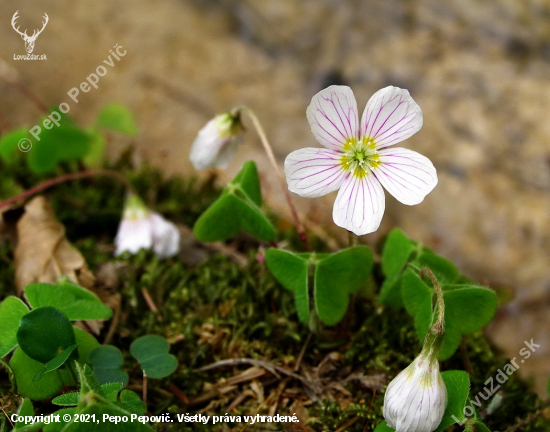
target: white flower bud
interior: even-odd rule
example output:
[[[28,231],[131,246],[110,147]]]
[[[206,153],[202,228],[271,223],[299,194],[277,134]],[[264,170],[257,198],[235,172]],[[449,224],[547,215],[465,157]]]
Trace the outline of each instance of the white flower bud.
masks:
[[[147,249],[151,248],[152,244],[151,226],[149,219],[149,211],[138,197],[130,194],[126,200],[121,221],[115,239],[116,250],[115,255],[117,256],[127,251],[134,255],[142,248]]]
[[[160,258],[166,258],[175,255],[179,252],[180,242],[180,234],[178,228],[173,223],[166,220],[159,214],[154,212],[150,212],[150,219],[152,228],[153,248],[154,253]]]
[[[234,114],[229,112],[218,115],[207,123],[199,132],[191,148],[190,159],[194,166],[198,170],[215,167],[226,168],[236,154],[238,143],[238,136],[242,128],[239,113]]]
[[[140,199],[134,195],[129,195],[126,201],[122,217],[115,240],[116,249],[115,253],[116,257],[126,251],[132,254],[136,254],[141,249],[149,249],[152,247],[155,254],[160,258],[164,258],[172,256],[179,252],[180,238],[179,232],[176,226],[157,213],[149,211]]]
[[[447,405],[447,392],[445,384],[441,376],[437,359],[439,348],[434,349],[432,344],[427,341],[421,354],[405,369],[398,374],[390,383],[387,388],[384,400],[383,415],[388,425],[398,432],[433,432],[440,424]]]

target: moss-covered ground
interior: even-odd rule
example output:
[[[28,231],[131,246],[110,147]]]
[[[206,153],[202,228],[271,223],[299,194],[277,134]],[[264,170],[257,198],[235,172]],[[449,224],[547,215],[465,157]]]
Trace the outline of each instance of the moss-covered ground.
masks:
[[[262,258],[263,245],[244,235],[217,249],[200,244],[189,235],[184,240],[185,246],[177,258],[161,260],[145,250],[132,257],[113,258],[113,242],[122,210],[124,186],[109,178],[95,178],[61,184],[47,191],[59,219],[66,226],[68,239],[81,251],[97,278],[97,290],[101,296],[119,304],[118,322],[108,337],[110,322],[106,323],[98,339],[102,343],[107,337],[126,354],[126,367],[130,374],[129,388],[141,394],[143,380],[128,352],[129,345],[135,338],[147,334],[161,334],[172,343],[171,352],[177,356],[180,365],[176,373],[162,380],[148,380],[148,411],[153,414],[171,413],[215,415],[296,414],[300,424],[263,424],[246,426],[248,431],[372,431],[381,420],[384,386],[417,355],[421,348],[411,320],[404,310],[390,310],[376,305],[376,293],[382,276],[377,266],[367,287],[353,296],[347,317],[336,327],[322,328],[311,336],[307,326],[300,324],[295,311],[293,295],[278,284],[267,270]],[[183,227],[191,227],[196,219],[216,197],[219,191],[214,177],[202,183],[190,178],[163,179],[159,172],[148,167],[134,172],[123,159],[113,167],[128,177],[149,206]],[[542,402],[516,374],[502,388],[503,402],[493,410],[481,412],[491,431],[502,431],[537,411]],[[471,396],[483,389],[483,382],[506,363],[480,333],[466,337],[468,357],[473,369]],[[0,166],[0,195],[5,199],[44,180],[30,175],[23,165]],[[0,299],[14,293],[13,244],[8,234],[0,244]],[[174,423],[157,425],[158,430],[191,431],[242,431],[244,424],[228,423],[212,425]],[[299,375],[269,372],[251,363],[222,366],[206,371],[197,370],[218,361],[239,358],[260,360]],[[465,357],[458,350],[453,357],[442,364],[442,370],[465,368]],[[522,430],[534,432],[550,430],[550,422],[541,415]],[[279,240],[285,240],[290,247],[300,247],[285,222],[280,222]],[[16,394],[4,390],[2,405],[19,404]],[[55,410],[48,400],[34,404],[37,410],[46,413]],[[2,389],[9,389],[8,374],[0,367]],[[16,219],[20,210],[15,209],[6,214],[7,221]],[[316,250],[327,250],[322,242],[313,239]],[[64,166],[59,173],[76,168]],[[151,301],[146,301],[144,292],[149,294]]]

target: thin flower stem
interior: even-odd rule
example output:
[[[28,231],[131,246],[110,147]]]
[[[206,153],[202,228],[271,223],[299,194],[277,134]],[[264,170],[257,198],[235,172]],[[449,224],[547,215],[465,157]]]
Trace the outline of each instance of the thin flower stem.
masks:
[[[142,396],[143,402],[146,408],[147,408],[148,384],[148,377],[144,370],[143,373],[143,387],[142,392],[143,390]]]
[[[249,108],[245,106],[240,106],[235,109],[236,112],[243,112],[247,114],[254,125],[267,156],[278,178],[279,182],[295,223],[298,234],[306,250],[310,252],[311,250],[304,227],[300,221],[297,211],[293,203],[284,178],[280,170],[271,147],[264,130],[259,120],[253,111]]]
[[[25,87],[17,80],[12,80],[4,76],[0,75],[0,78],[4,80],[8,84],[17,90],[30,100],[39,110],[45,112],[43,113],[49,114],[49,110],[47,106],[31,91]]]
[[[9,206],[19,201],[24,200],[55,185],[68,181],[73,180],[98,176],[105,176],[115,178],[124,183],[132,193],[133,188],[130,182],[121,174],[112,170],[88,170],[64,175],[44,182],[16,196],[6,200],[0,203],[0,210]]]
[[[354,232],[348,231],[348,243],[349,247],[352,247],[357,246],[358,242],[358,236],[353,233]]]
[[[444,335],[444,323],[445,307],[442,289],[435,276],[428,268],[423,268],[420,274],[421,278],[428,277],[431,281],[433,285],[434,289],[436,293],[438,309],[438,318],[436,323],[431,327],[437,334]]]

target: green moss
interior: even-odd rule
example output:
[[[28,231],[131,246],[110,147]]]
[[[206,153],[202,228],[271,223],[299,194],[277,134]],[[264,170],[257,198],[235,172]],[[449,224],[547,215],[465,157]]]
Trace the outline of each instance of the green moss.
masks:
[[[212,403],[203,414],[222,415],[237,396],[235,392],[217,396],[199,405],[188,407],[176,396],[173,385],[191,399],[205,391],[205,384],[228,379],[248,366],[226,367],[198,373],[196,369],[222,359],[249,358],[285,365],[292,370],[308,335],[308,329],[298,322],[292,293],[279,286],[257,255],[258,243],[246,235],[231,241],[231,246],[246,259],[247,265],[238,264],[230,257],[213,253],[196,242],[183,251],[185,260],[174,259],[160,260],[150,252],[142,251],[134,256],[113,258],[113,241],[120,219],[125,191],[123,185],[110,178],[94,178],[61,184],[47,191],[58,217],[66,227],[68,236],[83,254],[93,272],[106,263],[115,268],[116,286],[121,295],[120,322],[111,343],[123,350],[127,370],[132,371],[129,385],[140,385],[142,376],[134,370],[135,362],[128,353],[130,342],[145,334],[159,334],[173,342],[171,352],[177,356],[181,367],[173,376],[160,380],[150,380],[148,410],[153,413],[194,413]],[[302,363],[310,376],[314,376],[316,367],[323,362],[331,365],[321,380],[326,390],[320,395],[314,395],[295,380],[289,380],[286,385],[288,404],[276,410],[281,414],[292,414],[292,401],[299,401],[304,406],[312,428],[317,431],[334,431],[348,423],[347,432],[372,431],[382,419],[383,392],[386,384],[418,354],[421,346],[410,317],[403,311],[375,307],[375,294],[381,281],[380,270],[377,266],[367,288],[352,296],[349,313],[337,327],[322,329],[308,344]],[[160,172],[148,167],[134,172],[123,159],[111,167],[127,175],[146,204],[175,222],[190,227],[220,192],[214,177],[201,184],[194,179],[163,178]],[[534,412],[540,402],[524,380],[514,374],[503,387],[504,399],[501,406],[484,420],[491,430],[502,430]],[[472,396],[484,387],[484,381],[506,363],[479,333],[467,337],[467,348],[474,371],[472,378]],[[6,194],[27,188],[44,180],[34,175],[29,176],[24,166],[0,164],[4,187],[0,192]],[[0,298],[13,293],[13,244],[4,241],[0,246]],[[298,238],[287,222],[275,219],[279,230],[279,239],[286,239],[296,250],[302,250]],[[239,414],[254,415],[259,408],[255,397],[248,397],[235,408]],[[217,430],[211,425],[173,423],[171,431],[206,431]],[[281,381],[269,373],[260,378],[266,395],[274,393]],[[459,350],[452,358],[442,364],[442,370],[465,369]],[[523,430],[534,432],[548,430],[550,423],[541,418]],[[145,288],[161,313],[152,312],[144,299]],[[321,239],[313,238],[312,243],[317,251],[328,251]],[[37,404],[37,412],[51,412],[52,405]],[[241,430],[243,425],[224,425],[219,430]],[[360,375],[367,380],[345,380],[352,372]],[[108,322],[98,340],[102,341],[107,332]],[[200,258],[205,257],[200,264],[189,265]],[[59,168],[58,175],[70,168]],[[269,405],[259,412],[267,414]],[[280,425],[269,430],[284,430]],[[249,425],[248,431],[260,430]]]

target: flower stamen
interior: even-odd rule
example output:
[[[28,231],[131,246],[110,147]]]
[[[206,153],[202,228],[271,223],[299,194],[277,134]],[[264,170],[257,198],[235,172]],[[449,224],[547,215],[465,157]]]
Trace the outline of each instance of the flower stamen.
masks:
[[[362,178],[369,174],[372,169],[381,164],[379,155],[377,151],[375,142],[369,138],[362,138],[358,140],[353,138],[347,140],[344,146],[341,162],[341,166],[349,172],[353,173],[357,177]]]

